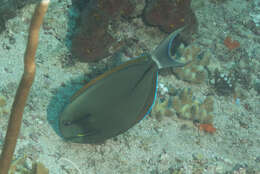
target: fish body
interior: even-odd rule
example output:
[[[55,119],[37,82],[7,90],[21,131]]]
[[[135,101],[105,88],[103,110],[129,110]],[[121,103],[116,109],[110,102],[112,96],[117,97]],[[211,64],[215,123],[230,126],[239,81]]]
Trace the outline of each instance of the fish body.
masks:
[[[118,135],[126,131],[146,116],[150,111],[154,103],[156,96],[158,72],[161,68],[170,67],[177,67],[185,65],[173,59],[169,49],[172,45],[173,40],[181,30],[178,30],[165,39],[152,53],[146,53],[115,68],[99,76],[91,81],[77,92],[72,99],[71,103],[66,107],[60,116],[59,125],[60,131],[64,139],[76,143],[91,143],[89,144],[102,143],[107,139]]]

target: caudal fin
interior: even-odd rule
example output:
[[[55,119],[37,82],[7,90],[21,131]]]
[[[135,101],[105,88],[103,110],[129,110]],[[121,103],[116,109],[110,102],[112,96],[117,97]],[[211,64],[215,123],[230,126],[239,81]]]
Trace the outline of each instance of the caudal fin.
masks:
[[[175,52],[170,51],[172,50],[172,47],[176,47],[174,48],[173,49],[177,50],[177,48],[175,48],[180,44],[176,43],[175,43],[180,33],[185,27],[181,27],[183,28],[180,28],[171,33],[167,38],[162,41],[156,49],[152,51],[151,56],[152,58],[156,63],[159,69],[170,67],[181,67],[186,65],[188,63],[185,63],[181,62],[176,59],[176,56],[174,57]]]

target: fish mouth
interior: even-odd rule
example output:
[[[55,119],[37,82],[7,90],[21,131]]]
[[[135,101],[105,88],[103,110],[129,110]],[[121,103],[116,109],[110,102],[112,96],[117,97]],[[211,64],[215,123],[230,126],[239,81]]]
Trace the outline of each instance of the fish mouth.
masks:
[[[60,122],[60,129],[61,137],[66,141],[72,142],[75,143],[87,143],[92,144],[99,143],[104,141],[102,137],[101,135],[101,131],[94,128],[90,128],[93,126],[87,124],[85,125],[84,126],[79,124],[80,120],[79,122],[80,119],[76,120],[69,120],[61,119]],[[89,127],[87,130],[86,127]],[[102,139],[102,140],[99,141],[99,139]]]

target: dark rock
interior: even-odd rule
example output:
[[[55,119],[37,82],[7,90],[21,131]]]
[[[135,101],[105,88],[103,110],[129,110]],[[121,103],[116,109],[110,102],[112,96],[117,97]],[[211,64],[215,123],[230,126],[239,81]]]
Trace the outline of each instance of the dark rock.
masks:
[[[130,16],[134,9],[133,3],[132,5],[130,0],[90,0],[85,9],[81,11],[80,17],[77,23],[76,30],[72,38],[72,44],[71,49],[72,55],[82,61],[87,62],[94,62],[103,59],[111,54],[110,48],[117,44],[115,39],[108,31],[109,24],[120,17],[126,17]]]
[[[229,96],[234,94],[236,78],[235,78],[234,74],[233,74],[229,72],[228,74],[224,73],[221,73],[218,69],[215,69],[213,79],[214,83],[211,82],[211,84],[214,88],[217,94],[221,96]]]
[[[107,32],[108,26],[108,17],[104,15],[99,11],[95,9],[91,10],[87,10],[82,12],[81,17],[82,18],[81,22],[77,28],[77,30],[72,39],[72,46],[71,51],[73,55],[74,56],[82,61],[90,62],[95,61],[97,61],[109,55],[109,46],[115,41],[113,37]]]
[[[157,26],[164,32],[169,33],[185,25],[195,24],[197,23],[196,18],[190,6],[191,2],[191,0],[148,0],[143,14],[143,18],[144,20],[148,25]]]

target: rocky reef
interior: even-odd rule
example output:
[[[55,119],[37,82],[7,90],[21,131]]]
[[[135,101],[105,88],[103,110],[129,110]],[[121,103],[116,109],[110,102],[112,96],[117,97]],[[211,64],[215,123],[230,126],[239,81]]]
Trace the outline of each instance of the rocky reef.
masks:
[[[186,25],[191,34],[190,30],[195,30],[197,22],[195,15],[191,9],[190,4],[190,0],[186,1],[180,0],[171,1],[171,0],[136,1],[124,0],[112,0],[108,1],[100,0],[91,0],[84,4],[85,8],[82,8],[79,19],[77,21],[75,33],[72,36],[72,41],[71,50],[73,57],[83,62],[96,62],[111,55],[124,47],[125,43],[130,38],[117,38],[117,33],[118,33],[116,25],[119,21],[130,24],[133,19],[140,19],[149,26],[154,27],[158,27],[162,32],[170,33],[177,29]]]

